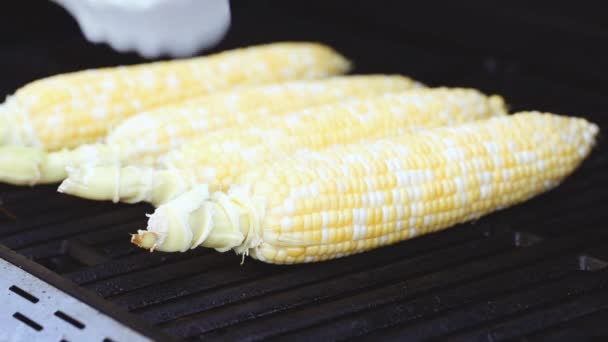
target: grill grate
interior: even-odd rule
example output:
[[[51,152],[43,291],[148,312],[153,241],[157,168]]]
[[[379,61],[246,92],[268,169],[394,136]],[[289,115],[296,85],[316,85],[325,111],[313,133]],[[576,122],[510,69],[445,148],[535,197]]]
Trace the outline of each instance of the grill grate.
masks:
[[[25,234],[4,234],[0,241],[54,270],[71,281],[121,307],[168,334],[185,338],[246,339],[250,338],[313,339],[318,336],[334,339],[357,336],[361,338],[448,337],[452,339],[499,339],[538,334],[543,331],[558,336],[551,326],[559,326],[564,337],[577,329],[559,325],[564,321],[571,325],[586,316],[605,315],[608,297],[602,294],[608,284],[607,253],[608,231],[600,229],[605,214],[595,210],[580,225],[580,216],[571,214],[591,205],[597,196],[605,196],[605,191],[595,187],[608,163],[594,157],[602,155],[604,147],[600,145],[590,160],[561,187],[523,205],[494,214],[477,222],[356,256],[313,265],[273,266],[249,260],[241,267],[239,257],[201,249],[181,254],[148,253],[129,247],[127,234],[146,222],[141,219],[131,219],[148,211],[149,207],[100,204],[78,201],[77,205],[97,207],[98,215],[37,228],[27,224]],[[7,210],[17,212],[27,200],[3,201]],[[93,233],[82,227],[81,222],[95,222]],[[45,196],[62,198],[50,190]],[[6,186],[1,190],[10,194],[14,189]],[[576,197],[577,201],[564,201],[565,196]],[[62,246],[54,250],[48,246]]]
[[[608,294],[608,211],[602,209],[608,201],[608,144],[602,135],[595,151],[576,173],[557,189],[523,204],[458,227],[352,257],[312,265],[274,266],[248,260],[241,266],[239,256],[200,249],[178,254],[148,253],[129,244],[129,234],[146,225],[144,213],[153,211],[151,207],[90,202],[55,193],[55,186],[22,188],[0,185],[0,256],[96,309],[152,339],[287,340],[442,340],[463,341],[608,339]],[[504,12],[479,2],[483,12],[471,12],[473,1],[450,6],[440,14],[433,5],[417,3],[417,13],[400,11],[387,1],[386,20],[380,20],[382,4],[367,8],[371,2],[349,1],[346,7],[326,2],[291,3],[261,0],[254,6],[248,2],[234,3],[234,25],[222,48],[281,40],[317,40],[327,42],[355,60],[358,72],[406,73],[431,85],[471,86],[505,95],[514,111],[532,108],[584,116],[599,124],[603,132],[608,128],[608,101],[599,85],[607,78],[582,56],[577,61],[575,51],[584,51],[588,43],[594,41],[590,61],[606,61],[594,47],[607,43],[601,34],[587,32],[584,23],[575,25],[577,36],[553,13],[543,21],[538,8],[518,18],[516,7]],[[34,30],[43,37],[30,46],[14,45],[28,55],[28,68],[19,67],[24,59],[15,52],[0,58],[18,72],[2,90],[7,94],[28,78],[85,67],[83,60],[90,66],[134,62],[133,56],[123,56],[85,44],[75,30],[57,38],[51,33],[56,21],[65,20],[65,13],[53,12],[49,4],[50,19],[36,22],[49,28]],[[53,321],[74,332],[86,331],[95,324],[66,307],[52,307],[42,316],[18,309],[1,312],[0,322],[20,323],[35,340]],[[19,283],[2,281],[0,290],[29,307],[43,305],[47,297]],[[561,31],[559,45],[573,50],[546,61],[554,29]],[[51,43],[61,39],[81,47],[59,51]],[[435,25],[419,25],[424,13],[436,15]],[[480,16],[487,32],[471,26]],[[120,341],[115,335],[102,338]],[[52,56],[38,62],[37,56]],[[505,40],[492,39],[494,33]]]

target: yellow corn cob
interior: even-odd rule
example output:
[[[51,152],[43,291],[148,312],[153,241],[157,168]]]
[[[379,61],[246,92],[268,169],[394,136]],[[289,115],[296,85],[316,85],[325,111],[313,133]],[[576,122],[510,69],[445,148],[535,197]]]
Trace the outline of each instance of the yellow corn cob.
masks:
[[[159,155],[203,133],[218,129],[262,121],[270,114],[279,114],[290,111],[350,98],[363,97],[402,91],[423,86],[409,78],[397,75],[364,75],[334,77],[317,81],[296,81],[249,88],[223,93],[167,108],[137,115],[125,121],[108,135],[107,144],[118,145],[123,149],[132,151],[123,152],[130,161],[135,158],[138,163],[155,164]]]
[[[243,175],[227,194],[217,192],[210,197],[205,186],[200,186],[157,209],[150,218],[148,228],[133,236],[132,241],[142,247],[164,251],[183,251],[200,246],[215,248],[221,251],[233,249],[240,254],[248,254],[262,261],[283,264],[321,261],[361,252],[446,228],[520,202],[554,187],[575,169],[591,150],[598,128],[585,120],[535,112],[495,118],[448,128],[439,128],[370,143],[334,147],[321,152],[308,151]]]
[[[21,88],[5,102],[0,111],[0,144],[10,144],[24,146],[36,146],[51,150],[74,147],[84,143],[93,142],[106,135],[108,129],[127,117],[137,112],[164,104],[240,85],[269,83],[285,80],[320,78],[346,72],[349,68],[349,62],[330,48],[316,43],[276,43],[228,51],[209,56],[175,61],[167,61],[123,67],[97,69],[55,76],[33,82]]]
[[[502,97],[494,96],[488,97],[473,89],[454,89],[438,88],[409,90],[399,94],[387,94],[371,98],[346,101],[307,109],[280,116],[270,118],[251,127],[236,127],[211,133],[168,153],[164,162],[167,170],[159,170],[150,168],[105,166],[76,168],[69,171],[69,177],[61,184],[59,191],[89,199],[122,201],[130,203],[145,201],[158,205],[186,191],[196,184],[206,183],[214,190],[230,185],[236,176],[260,164],[267,163],[302,149],[320,149],[336,144],[344,144],[386,135],[398,135],[424,127],[447,125],[484,118],[505,113]]]
[[[155,165],[159,155],[205,133],[222,128],[263,121],[268,116],[343,99],[376,95],[384,93],[401,91],[423,86],[407,77],[395,75],[369,75],[336,77],[315,81],[296,81],[251,87],[216,93],[177,104],[168,105],[138,114],[126,120],[109,134],[105,144],[85,144],[75,149],[50,152],[46,155],[38,149],[33,148],[29,150],[13,146],[0,146],[0,157],[7,161],[8,165],[0,175],[0,181],[15,184],[33,184],[61,182],[67,175],[66,168],[81,165],[125,164],[130,165]]]

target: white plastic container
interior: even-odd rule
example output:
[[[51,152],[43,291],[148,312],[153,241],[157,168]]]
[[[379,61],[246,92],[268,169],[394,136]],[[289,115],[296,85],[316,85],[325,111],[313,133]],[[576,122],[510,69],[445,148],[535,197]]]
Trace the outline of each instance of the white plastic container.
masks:
[[[52,0],[63,6],[77,21],[81,29],[88,40],[95,43],[106,43],[120,52],[134,51],[145,57],[150,58],[166,55],[173,57],[183,57],[192,55],[202,49],[213,46],[223,38],[230,24],[230,11],[229,0]]]

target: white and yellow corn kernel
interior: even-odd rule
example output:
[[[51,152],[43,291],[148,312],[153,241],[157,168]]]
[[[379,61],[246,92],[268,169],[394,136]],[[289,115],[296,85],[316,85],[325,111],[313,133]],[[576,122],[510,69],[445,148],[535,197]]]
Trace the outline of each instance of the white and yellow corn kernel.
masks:
[[[45,158],[38,149],[27,150],[13,146],[0,146],[0,157],[5,154],[5,160],[13,156],[13,169],[7,167],[0,175],[0,182],[29,185],[60,182],[67,177],[67,167],[87,165],[155,165],[158,157],[164,153],[188,141],[214,130],[263,121],[269,116],[344,99],[370,96],[422,87],[420,83],[399,75],[335,76],[321,80],[295,81],[248,87],[229,91],[219,92],[177,104],[168,105],[138,114],[126,120],[110,132],[104,143],[82,145],[75,149],[49,152]],[[18,153],[10,153],[13,148]]]
[[[473,89],[462,89],[437,88],[433,89],[415,89],[396,94],[387,94],[365,99],[350,100],[306,109],[270,118],[249,127],[237,127],[210,133],[167,154],[163,161],[165,169],[142,168],[133,166],[121,168],[117,166],[91,167],[86,166],[69,170],[69,176],[60,186],[59,191],[89,199],[122,201],[130,203],[145,201],[158,205],[182,193],[198,183],[207,183],[212,191],[227,187],[242,173],[259,165],[273,161],[303,149],[322,149],[335,144],[346,144],[361,140],[392,135],[400,135],[426,127],[449,125],[505,114],[504,102],[500,96],[487,96]]]
[[[435,128],[390,139],[379,140],[369,143],[333,147],[320,152],[309,151],[254,170],[241,176],[228,192],[208,193],[206,185],[202,185],[159,207],[150,218],[146,231],[140,231],[132,237],[132,242],[144,248],[169,252],[185,251],[200,246],[214,248],[220,251],[234,250],[265,262],[283,264],[323,261],[362,252],[440,230],[524,201],[557,185],[577,168],[593,147],[598,127],[583,119],[536,112],[528,112],[449,127]]]
[[[108,135],[106,143],[112,145],[119,145],[126,150],[127,159],[135,159],[137,163],[155,165],[159,155],[177,147],[188,141],[214,130],[260,122],[270,115],[280,115],[287,112],[347,99],[373,96],[388,93],[394,93],[424,86],[408,77],[397,75],[353,75],[332,77],[321,80],[295,81],[247,88],[229,92],[225,92],[177,105],[139,114],[125,121]]]
[[[260,84],[299,79],[316,79],[347,72],[350,62],[327,46],[315,43],[301,43],[283,42],[231,50],[204,57],[150,63],[137,65],[95,69],[54,76],[32,82],[17,90],[0,108],[0,144],[38,147],[50,150],[75,147],[84,143],[91,143],[106,135],[109,129],[135,113],[169,103],[242,85]]]

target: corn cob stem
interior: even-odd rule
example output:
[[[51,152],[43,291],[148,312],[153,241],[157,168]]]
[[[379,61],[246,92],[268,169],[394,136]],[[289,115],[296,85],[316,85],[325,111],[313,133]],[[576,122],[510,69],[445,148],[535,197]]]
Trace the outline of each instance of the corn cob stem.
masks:
[[[521,202],[556,186],[577,168],[593,147],[598,128],[585,120],[535,112],[529,112],[495,118],[447,128],[438,128],[366,144],[339,146],[320,152],[311,151],[244,174],[226,194],[218,193],[208,196],[206,186],[200,186],[161,206],[150,216],[147,231],[140,231],[131,239],[135,244],[154,250],[173,252],[204,246],[223,251],[231,249],[269,263],[295,263],[321,261],[361,252],[446,228]]]
[[[253,226],[257,223],[252,219],[254,213],[248,213],[233,200],[221,193],[214,193],[210,197],[207,186],[201,185],[184,194],[166,205],[160,207],[150,219],[150,224],[159,228],[154,231],[140,231],[132,236],[131,240],[134,244],[152,251],[158,246],[181,246],[180,252],[184,252],[189,248],[191,241],[195,241],[196,246],[201,246],[216,249],[223,252],[243,244],[246,239],[248,243],[258,243],[245,238],[257,236],[258,226]],[[168,231],[174,227],[179,227],[173,224],[184,220],[195,221],[201,224],[189,225],[180,225],[181,230]],[[245,232],[239,229],[248,227],[249,231]],[[246,253],[245,249],[238,249],[242,253]]]
[[[21,88],[0,107],[0,144],[40,147],[49,150],[75,147],[84,143],[91,143],[106,135],[107,131],[126,118],[138,112],[170,103],[243,85],[264,84],[297,79],[316,79],[347,72],[351,63],[328,47],[312,43],[276,43],[228,51],[209,56],[180,60],[151,63],[132,66],[96,69],[54,76],[32,82]]]
[[[13,146],[0,146],[0,179],[5,182],[17,185],[32,185],[37,182],[40,177],[41,169],[40,165],[42,164],[46,157],[44,152],[38,149],[33,149],[25,147]]]
[[[14,140],[10,137],[11,133],[8,127],[11,125],[6,117],[6,114],[1,113],[1,112],[6,111],[5,105],[0,103],[0,142],[5,141],[9,141]]]
[[[148,167],[129,166],[123,167],[118,165],[90,166],[83,165],[79,167],[68,167],[67,172],[69,176],[62,182],[58,189],[59,192],[74,195],[93,200],[111,200],[116,203],[120,201],[127,203],[149,202],[155,204],[159,204],[188,190],[198,183],[194,174],[185,170],[179,170],[171,169],[167,170]]]
[[[142,200],[151,201],[155,205],[163,203],[199,183],[209,184],[210,192],[228,186],[235,177],[249,169],[304,149],[321,149],[336,144],[345,144],[375,137],[401,134],[425,127],[439,126],[474,120],[505,113],[502,98],[494,96],[487,97],[473,89],[429,89],[411,90],[398,95],[388,94],[367,99],[347,101],[313,108],[266,120],[253,127],[227,129],[210,134],[166,155],[164,162],[168,169],[160,171],[140,170],[134,168],[84,167],[72,172],[60,187],[60,191],[90,199],[120,200],[131,203]],[[151,178],[155,181],[141,181]]]
[[[33,164],[26,174],[20,169],[13,170],[19,173],[20,184],[58,183],[67,177],[67,168],[82,165],[155,165],[160,155],[210,131],[263,120],[270,116],[277,116],[284,112],[355,97],[371,96],[421,87],[420,84],[406,77],[395,75],[366,75],[337,77],[316,81],[298,81],[259,86],[218,93],[187,101],[183,103],[165,106],[133,116],[114,129],[108,136],[105,144],[86,144],[74,149],[51,152],[38,164],[39,154],[45,151],[41,148],[31,147],[31,153],[10,153],[10,146],[0,147],[0,158],[2,153],[8,153],[5,157],[6,161],[20,165]],[[0,174],[0,182],[10,182],[15,179],[13,174]]]
[[[67,168],[76,165],[86,166],[87,165],[98,165],[100,162],[104,164],[119,165],[122,159],[122,150],[113,145],[94,144],[96,145],[84,145],[74,150],[62,150],[49,153],[40,148],[9,145],[5,146],[0,146],[0,159],[3,163],[3,167],[0,173],[0,182],[18,185],[28,185],[56,183],[64,179],[67,175]]]
[[[143,231],[139,232],[141,233],[136,234],[132,234],[131,242],[139,247],[153,251],[158,241],[158,235],[153,232]]]

